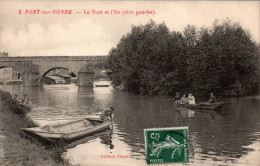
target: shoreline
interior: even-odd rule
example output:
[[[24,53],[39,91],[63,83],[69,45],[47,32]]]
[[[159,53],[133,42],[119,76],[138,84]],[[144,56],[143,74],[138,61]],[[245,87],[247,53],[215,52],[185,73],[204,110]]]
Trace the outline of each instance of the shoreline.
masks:
[[[67,165],[71,165],[68,160],[62,158],[62,153],[65,151],[62,148],[53,146],[49,147],[44,146],[36,140],[31,140],[23,138],[23,135],[21,129],[22,128],[32,127],[37,126],[31,119],[26,116],[26,111],[19,107],[19,105],[12,99],[10,94],[6,92],[0,91],[0,123],[1,121],[0,128],[0,150],[1,154],[0,157],[0,161],[1,165],[5,166],[12,165],[25,165],[29,166],[40,165],[55,165],[60,166]]]
[[[2,122],[0,120],[0,164],[1,166],[4,162],[5,155],[4,154],[4,147],[2,146],[4,146],[3,142],[4,144],[5,135],[4,134],[4,130]],[[0,107],[1,109],[1,105]]]

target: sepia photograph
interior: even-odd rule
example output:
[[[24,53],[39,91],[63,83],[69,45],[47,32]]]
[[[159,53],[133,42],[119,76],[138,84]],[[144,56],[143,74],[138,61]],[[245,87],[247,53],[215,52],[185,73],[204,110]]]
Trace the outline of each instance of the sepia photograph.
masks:
[[[173,165],[216,166],[220,165],[231,166],[260,166],[260,161],[260,1],[156,1],[120,0],[114,1],[94,0],[90,1],[78,0],[0,0],[0,166],[124,166]]]

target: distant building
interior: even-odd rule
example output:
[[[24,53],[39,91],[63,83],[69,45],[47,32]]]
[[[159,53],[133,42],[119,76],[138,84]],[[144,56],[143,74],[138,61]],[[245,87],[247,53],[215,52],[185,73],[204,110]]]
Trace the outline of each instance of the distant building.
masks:
[[[71,77],[71,83],[77,83],[77,77]]]
[[[71,83],[71,76],[62,74],[56,74],[55,76],[59,77],[65,80],[66,83]]]
[[[0,71],[0,82],[2,83],[12,80],[13,74],[13,69],[10,67],[4,67],[6,68],[1,68]]]
[[[10,80],[12,80],[12,75],[13,71],[12,71],[13,69],[9,67],[4,67],[6,68],[0,68],[0,82],[1,84],[6,82]],[[8,53],[6,52],[0,52],[0,57],[8,57]]]
[[[3,67],[5,68],[1,68],[0,71],[0,82],[1,84],[5,83],[9,83],[12,84],[12,82],[16,82],[16,84],[18,80],[21,84],[22,79],[21,75],[18,71],[13,69],[14,68],[8,67]]]
[[[75,76],[70,70],[62,68],[57,68],[52,70],[47,73],[43,80],[44,82],[49,84],[58,83],[75,83],[77,82],[77,78]],[[59,77],[60,79],[57,78]]]
[[[47,83],[48,84],[65,84],[66,83],[65,79],[61,78],[62,77],[52,76],[46,76],[43,78],[43,82]]]
[[[13,72],[12,75],[13,73],[12,80],[21,80],[21,75],[18,71],[14,70],[13,69]]]
[[[0,57],[8,57],[8,53],[6,52],[0,52]]]
[[[69,75],[70,73],[71,72],[67,69],[59,68],[55,69],[54,69],[50,71],[46,74],[46,76],[59,75]]]

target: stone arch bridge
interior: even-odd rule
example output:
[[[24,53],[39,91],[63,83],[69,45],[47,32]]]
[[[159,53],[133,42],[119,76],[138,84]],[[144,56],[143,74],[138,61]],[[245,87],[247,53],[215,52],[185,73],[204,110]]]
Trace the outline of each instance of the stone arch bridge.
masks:
[[[95,73],[96,73],[102,69],[107,56],[44,56],[38,57],[0,57],[0,68],[11,67],[16,70],[20,72],[25,86],[42,86],[42,77],[46,75],[50,71],[57,68],[64,68],[69,70],[73,72],[77,76],[78,80],[78,86],[85,86],[92,87],[93,85]]]

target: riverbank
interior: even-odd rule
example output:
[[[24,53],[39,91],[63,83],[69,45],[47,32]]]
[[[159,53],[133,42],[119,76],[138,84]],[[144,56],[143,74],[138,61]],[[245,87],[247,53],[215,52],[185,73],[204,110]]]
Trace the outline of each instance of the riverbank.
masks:
[[[31,140],[23,138],[23,135],[20,129],[22,128],[31,127],[37,126],[33,121],[26,117],[26,110],[19,106],[19,104],[12,99],[10,94],[6,92],[0,91],[0,111],[1,133],[5,138],[0,140],[2,145],[3,157],[1,154],[1,165],[7,165],[5,166],[14,165],[24,165],[28,166],[33,165],[70,165],[69,162],[61,157],[63,150],[62,148],[53,147],[48,149],[41,144],[35,140]]]

